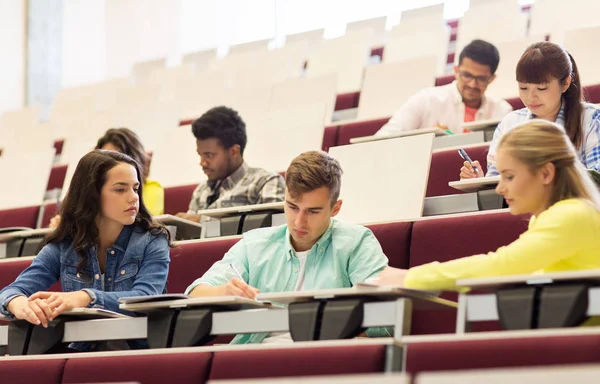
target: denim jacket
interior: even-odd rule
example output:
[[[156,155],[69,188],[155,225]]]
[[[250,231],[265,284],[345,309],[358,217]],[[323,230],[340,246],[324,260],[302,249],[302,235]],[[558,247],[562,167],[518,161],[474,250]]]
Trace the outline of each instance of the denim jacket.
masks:
[[[104,290],[102,286],[102,276],[97,256],[97,246],[90,246],[87,250],[89,263],[78,273],[77,267],[82,257],[74,250],[71,241],[64,241],[60,243],[46,245],[40,252],[29,267],[22,272],[14,282],[0,291],[0,313],[9,317],[14,317],[7,309],[8,302],[19,295],[29,296],[39,291],[45,291],[60,278],[63,293],[81,290],[86,291],[92,299],[88,307],[99,308],[130,314],[119,309],[118,299],[122,297],[154,295],[163,293],[166,283],[170,258],[168,241],[165,235],[154,235],[133,226],[125,226],[119,235],[113,247],[107,249],[104,282]]]

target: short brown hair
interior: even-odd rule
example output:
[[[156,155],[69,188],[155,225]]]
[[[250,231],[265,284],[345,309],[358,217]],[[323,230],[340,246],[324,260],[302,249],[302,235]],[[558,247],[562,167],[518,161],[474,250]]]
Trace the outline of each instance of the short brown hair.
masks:
[[[286,187],[291,196],[295,197],[322,187],[326,187],[329,189],[332,206],[338,199],[340,194],[341,184],[342,168],[337,160],[325,152],[321,151],[310,151],[302,154],[293,159],[286,172],[285,179]]]

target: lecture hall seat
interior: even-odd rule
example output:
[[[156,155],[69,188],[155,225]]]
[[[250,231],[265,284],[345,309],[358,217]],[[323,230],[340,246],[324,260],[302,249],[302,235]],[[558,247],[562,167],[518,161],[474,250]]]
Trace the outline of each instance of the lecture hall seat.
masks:
[[[338,146],[350,144],[350,139],[358,137],[371,136],[373,135],[389,121],[390,117],[376,119],[363,121],[346,123],[339,126],[337,145]]]
[[[504,338],[492,339],[417,342],[408,344],[406,348],[406,371],[412,374],[425,371],[457,370],[464,369],[479,369],[501,367],[516,367],[592,363],[600,363],[600,335],[569,335],[537,337],[528,337],[523,335]]]
[[[185,185],[173,187],[169,187],[164,189],[164,213],[174,215],[181,212],[187,212],[192,196],[194,190],[197,186],[197,184],[192,184],[190,185]]]
[[[200,277],[217,261],[221,260],[226,252],[236,243],[240,240],[240,236],[235,238],[216,239],[197,241],[179,245],[171,250],[171,260],[167,285],[167,291],[170,293],[183,293],[188,286],[196,279]]]
[[[383,372],[384,368],[386,352],[386,345],[367,345],[329,346],[293,348],[270,349],[247,351],[219,351],[215,352],[210,373],[210,380],[241,379],[279,377],[290,377],[312,375],[325,375],[371,373]]]
[[[529,219],[525,216],[515,216],[506,211],[490,213],[432,219],[414,222],[412,231],[410,255],[410,268],[435,261],[444,262],[467,256],[490,252],[515,240],[527,229]],[[456,310],[445,310],[443,311],[414,311],[413,316],[411,334],[454,333],[456,324]],[[499,323],[487,323],[481,324],[474,324],[473,331],[494,330],[499,330]],[[456,301],[458,295],[451,293],[445,293],[445,298]]]
[[[413,222],[389,222],[391,223],[374,224],[365,226],[371,230],[379,242],[385,255],[388,257],[390,266],[404,269],[408,267],[409,261],[410,242]]]
[[[460,169],[463,165],[464,161],[459,155],[456,149],[451,149],[432,153],[428,182],[427,186],[426,197],[431,197],[457,194],[461,194],[462,192],[453,188],[448,185],[449,182],[459,180]],[[482,166],[484,174],[487,170],[487,156],[489,149],[489,142],[476,147],[467,148],[466,151],[473,160],[478,160]]]
[[[51,170],[50,176],[48,182],[47,189],[45,190],[50,191],[56,189],[62,189],[64,184],[65,179],[68,165],[54,165]]]
[[[213,354],[209,352],[195,352],[191,353],[169,353],[138,355],[130,355],[87,358],[77,358],[69,359],[65,365],[62,380],[62,384],[88,383],[133,382],[147,384],[162,384],[166,383],[189,384],[205,383],[209,375]]]
[[[13,227],[19,227],[36,228],[37,219],[40,207],[38,206],[32,206],[30,207],[14,208],[12,209],[0,210],[0,228]]]
[[[63,375],[63,370],[67,359],[59,359],[12,360],[0,361],[0,376],[3,382],[14,384],[28,384],[32,383],[41,384],[52,384],[61,383]],[[85,382],[90,382],[88,377]]]
[[[58,204],[55,202],[51,203],[49,203],[44,206],[44,211],[42,217],[41,229],[42,228],[46,228],[50,224],[50,220],[56,215],[58,214]]]

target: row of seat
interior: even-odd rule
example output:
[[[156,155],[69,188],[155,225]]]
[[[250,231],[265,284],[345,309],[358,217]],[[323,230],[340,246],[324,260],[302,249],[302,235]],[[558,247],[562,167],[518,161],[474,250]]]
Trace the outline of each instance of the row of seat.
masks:
[[[463,161],[454,150],[446,150],[432,153],[426,197],[432,197],[463,193],[449,186],[448,182],[457,180],[457,175]],[[7,227],[21,227],[36,228],[40,207],[28,207],[5,210],[0,210],[0,228]],[[193,192],[198,184],[190,184],[165,188],[165,214],[175,214],[181,212],[186,212]],[[53,167],[47,187],[48,191],[63,188],[65,176],[67,170],[66,166],[57,165]],[[468,151],[471,157],[480,161],[484,171],[487,169],[487,158],[488,144],[470,147]],[[45,227],[49,224],[50,220],[57,212],[57,204],[55,202],[45,204],[40,224],[41,227]]]
[[[205,383],[209,380],[260,379],[283,377],[345,375],[380,373],[389,369],[388,353],[393,344],[384,342],[376,343],[350,341],[346,343],[316,342],[286,347],[249,346],[242,348],[199,347],[165,351],[145,351],[122,353],[95,353],[91,356],[58,355],[41,358],[3,358],[0,362],[3,377],[10,378],[12,383],[63,383],[102,382],[122,382],[131,381],[149,384],[171,382],[182,383]],[[491,339],[454,338],[454,340],[406,343],[396,358],[402,356],[404,360],[403,370],[413,376],[426,372],[494,368],[561,366],[567,367],[600,362],[600,336],[597,332],[591,333],[556,332],[544,337],[536,336],[534,332],[529,332]]]
[[[401,268],[412,267],[434,261],[446,261],[470,255],[492,251],[515,240],[527,227],[527,219],[521,216],[513,216],[506,211],[490,212],[467,215],[455,215],[444,217],[423,219],[413,222],[393,222],[368,225],[380,243],[384,252],[388,257],[391,266]],[[210,240],[200,240],[183,242],[171,251],[171,261],[167,289],[171,293],[183,292],[190,283],[208,270],[213,263],[219,260],[241,238],[240,236]],[[434,316],[427,312],[416,312],[413,321],[413,334],[453,332],[455,311],[435,312]],[[32,262],[30,257],[22,259],[6,259],[0,263],[0,287],[11,283],[17,275]]]
[[[185,352],[153,353],[118,355],[88,358],[72,358],[60,357],[41,359],[12,359],[0,360],[0,370],[5,378],[10,378],[12,383],[47,383],[122,382],[137,382],[147,384],[179,383],[184,384],[190,383],[199,384],[211,380],[292,376],[302,376],[307,374],[306,368],[310,366],[312,373],[328,375],[384,372],[386,344],[345,347],[341,346],[270,349],[259,349],[249,352],[245,350],[213,350],[205,348],[189,349]]]

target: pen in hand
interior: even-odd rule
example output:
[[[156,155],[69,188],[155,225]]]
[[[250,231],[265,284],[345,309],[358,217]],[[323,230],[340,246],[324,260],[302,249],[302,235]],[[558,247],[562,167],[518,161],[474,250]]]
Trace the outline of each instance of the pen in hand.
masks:
[[[242,281],[244,281],[243,277],[241,275],[232,263],[230,263],[229,266],[231,270],[235,273],[236,277]]]
[[[457,150],[462,159],[470,163],[472,167],[476,174],[480,173],[477,167],[473,165],[473,161],[468,155],[465,150],[461,148]]]

